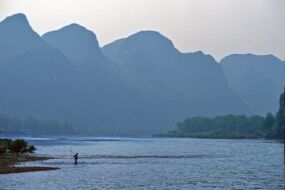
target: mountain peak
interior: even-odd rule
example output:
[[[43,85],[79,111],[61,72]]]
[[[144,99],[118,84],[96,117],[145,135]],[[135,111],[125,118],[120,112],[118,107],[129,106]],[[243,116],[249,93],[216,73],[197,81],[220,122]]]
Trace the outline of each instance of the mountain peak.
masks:
[[[2,21],[0,23],[0,37],[1,41],[0,46],[0,56],[3,60],[8,58],[13,55],[13,52],[22,53],[31,49],[32,48],[37,47],[37,48],[44,44],[39,35],[35,32],[34,32],[29,23],[25,15],[21,13],[20,13],[13,15],[6,18]]]
[[[134,52],[132,53],[139,52],[145,54],[157,55],[163,53],[171,53],[175,51],[176,50],[171,40],[164,36],[160,33],[156,31],[151,31],[147,30],[149,31],[141,31],[121,40],[120,45],[120,49],[124,51],[123,54],[126,53]]]
[[[18,13],[7,17],[2,21],[0,23],[0,35],[8,35],[8,33],[11,39],[13,39],[12,38],[20,40],[21,39],[29,39],[33,38],[38,40],[40,37],[31,27],[27,18],[24,13]]]
[[[224,63],[229,61],[231,62],[235,60],[235,61],[244,62],[245,60],[248,61],[255,62],[259,61],[266,62],[282,62],[282,60],[281,60],[275,56],[271,54],[261,55],[254,54],[250,53],[245,53],[247,54],[231,54],[223,58],[220,62],[220,63]]]
[[[60,35],[64,35],[61,37],[70,38],[75,38],[73,39],[79,38],[82,40],[86,41],[87,40],[91,40],[94,42],[95,40],[97,44],[98,43],[96,35],[91,31],[86,28],[85,27],[75,23],[73,23],[68,25],[67,25],[57,30],[52,31],[48,32],[43,35],[43,38],[48,38],[52,36],[55,36],[55,34]]]
[[[49,32],[43,35],[42,38],[51,45],[58,49],[62,51],[65,55],[73,60],[77,59],[78,55],[80,55],[83,57],[97,57],[101,56],[101,50],[96,36],[93,32],[78,24],[74,23],[63,27],[57,30]],[[77,55],[76,57],[74,56]]]
[[[141,44],[150,45],[164,45],[173,47],[173,43],[166,37],[160,33],[156,31],[147,30],[145,31],[141,31],[134,34],[128,37],[127,40],[132,41],[134,41]]]
[[[19,14],[15,14],[5,18],[1,23],[2,27],[6,27],[8,26],[15,27],[17,28],[13,28],[16,30],[20,28],[18,27],[24,27],[30,29],[31,29],[31,28],[28,21],[26,16],[22,13],[17,13]]]
[[[21,21],[28,22],[26,15],[22,13],[19,13],[12,15],[5,18],[3,21],[9,22],[10,21]]]
[[[150,30],[144,30],[140,31],[136,33],[135,33],[129,37],[133,36],[140,37],[142,36],[150,38],[163,38],[168,39],[160,33],[161,32]]]
[[[92,33],[95,35],[94,33],[83,26],[76,23],[72,23],[70,24],[65,26],[58,30],[67,30],[71,32],[71,31],[73,32]]]

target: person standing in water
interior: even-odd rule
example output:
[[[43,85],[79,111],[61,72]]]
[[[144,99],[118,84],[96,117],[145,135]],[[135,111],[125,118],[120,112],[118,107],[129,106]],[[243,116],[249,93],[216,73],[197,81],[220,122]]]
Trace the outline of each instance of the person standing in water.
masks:
[[[77,151],[74,155],[74,164],[76,164],[77,166],[78,162],[78,157],[79,159]]]

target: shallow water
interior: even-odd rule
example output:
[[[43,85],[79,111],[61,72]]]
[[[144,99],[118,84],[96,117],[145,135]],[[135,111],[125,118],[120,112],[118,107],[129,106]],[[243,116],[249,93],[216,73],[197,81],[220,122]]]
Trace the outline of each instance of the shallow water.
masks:
[[[62,168],[59,170],[51,171],[1,175],[0,178],[0,189],[10,190],[25,189],[33,190],[46,189],[66,189],[68,190],[79,189],[165,189],[260,189],[273,190],[284,189],[283,145],[279,143],[259,140],[220,140],[198,139],[171,139],[149,138],[92,138],[48,138],[29,139],[38,149],[36,154],[53,156],[57,159],[34,163],[25,163],[25,165],[56,166]],[[78,165],[73,165],[72,152],[79,152],[80,159]]]

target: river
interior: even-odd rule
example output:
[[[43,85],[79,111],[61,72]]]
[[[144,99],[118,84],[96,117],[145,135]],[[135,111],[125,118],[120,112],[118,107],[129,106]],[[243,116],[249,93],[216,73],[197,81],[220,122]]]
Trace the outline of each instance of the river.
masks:
[[[284,169],[283,144],[277,142],[260,140],[224,140],[202,139],[154,138],[141,138],[75,137],[55,138],[27,138],[31,143],[36,145],[38,155],[46,155],[55,157],[55,159],[41,162],[27,163],[22,165],[51,166],[61,167],[60,170],[14,174],[0,175],[0,190],[18,190],[22,189],[33,190],[50,189],[59,190],[64,189],[68,190],[95,189],[127,189],[131,190],[144,189],[150,190],[161,189],[175,189],[179,190],[188,189],[247,189],[245,190],[254,189],[279,190],[284,189]],[[79,164],[74,166],[73,161],[72,152],[79,152]]]

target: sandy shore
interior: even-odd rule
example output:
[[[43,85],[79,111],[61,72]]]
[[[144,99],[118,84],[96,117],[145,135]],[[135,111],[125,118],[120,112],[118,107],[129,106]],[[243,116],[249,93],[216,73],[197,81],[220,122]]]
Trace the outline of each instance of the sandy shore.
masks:
[[[15,166],[15,164],[22,163],[22,162],[41,161],[52,159],[51,157],[47,157],[37,156],[26,155],[16,154],[7,153],[5,154],[0,154],[0,174],[19,173],[25,172],[42,171],[55,170],[60,168],[54,167],[45,167],[31,166],[25,167],[27,166]]]

